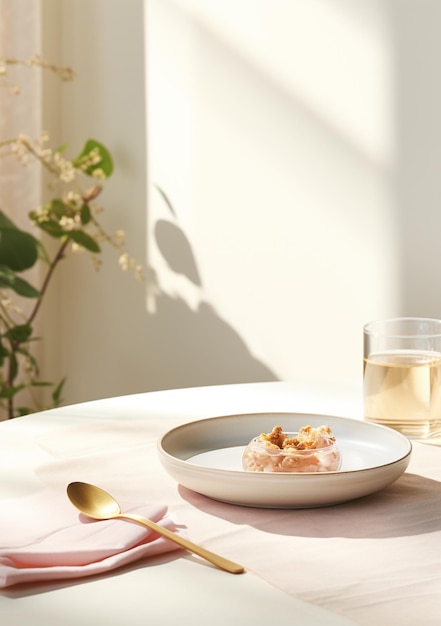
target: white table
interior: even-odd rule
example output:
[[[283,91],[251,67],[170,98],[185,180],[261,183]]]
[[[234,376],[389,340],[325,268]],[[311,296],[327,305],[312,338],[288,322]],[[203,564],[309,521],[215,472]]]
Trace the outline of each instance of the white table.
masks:
[[[281,411],[314,413],[361,418],[361,396],[359,388],[310,388],[287,383],[260,383],[164,391],[108,399],[65,407],[0,423],[0,516],[8,498],[18,498],[47,487],[58,489],[64,499],[66,485],[73,480],[85,480],[133,500],[166,502],[173,518],[187,527],[190,539],[245,565],[247,573],[235,577],[180,551],[136,563],[103,576],[56,583],[27,584],[0,590],[0,613],[2,624],[38,626],[59,623],[68,626],[83,623],[173,625],[178,623],[243,624],[325,624],[340,626],[347,624],[440,624],[441,616],[441,448],[415,443],[410,467],[400,479],[381,492],[357,501],[323,509],[283,510],[252,509],[219,503],[179,487],[161,466],[155,445],[160,435],[177,425],[196,419],[229,414]]]

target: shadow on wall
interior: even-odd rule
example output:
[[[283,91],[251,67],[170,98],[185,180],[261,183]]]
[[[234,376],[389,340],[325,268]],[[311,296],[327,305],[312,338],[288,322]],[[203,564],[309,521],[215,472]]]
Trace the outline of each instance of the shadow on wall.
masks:
[[[254,357],[245,343],[235,329],[219,316],[215,309],[204,297],[201,277],[193,251],[187,236],[177,223],[174,209],[163,191],[156,188],[162,209],[168,216],[158,219],[151,225],[153,238],[150,248],[154,247],[156,256],[151,263],[148,288],[150,293],[150,304],[153,296],[154,306],[149,307],[150,312],[148,326],[149,350],[154,362],[154,370],[150,376],[149,385],[156,390],[160,389],[237,383],[275,381],[279,378],[263,363]]]

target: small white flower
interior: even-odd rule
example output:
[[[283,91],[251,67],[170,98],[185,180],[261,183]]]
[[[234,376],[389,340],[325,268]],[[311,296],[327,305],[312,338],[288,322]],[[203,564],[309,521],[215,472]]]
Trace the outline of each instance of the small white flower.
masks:
[[[60,226],[66,230],[73,230],[75,227],[75,219],[70,217],[64,216],[60,218],[59,222]]]
[[[97,168],[92,171],[92,176],[97,179],[99,180],[103,180],[107,177],[106,176],[103,169],[101,168]]]
[[[74,208],[78,208],[82,203],[82,199],[80,194],[71,190],[70,190],[63,194],[63,201],[67,204]]]
[[[53,156],[53,162],[58,171],[58,174],[61,181],[67,183],[72,182],[75,178],[75,170],[71,162],[63,157],[58,151]]]
[[[130,261],[129,256],[127,252],[125,252],[121,254],[119,258],[119,264],[124,271],[127,271],[129,268]]]
[[[48,142],[49,140],[49,135],[47,131],[43,130],[44,131],[41,131],[40,135],[37,141],[38,145],[42,146]]]
[[[126,244],[125,243],[125,231],[121,229],[115,232],[114,237],[114,244],[115,242],[116,247],[121,247]]]

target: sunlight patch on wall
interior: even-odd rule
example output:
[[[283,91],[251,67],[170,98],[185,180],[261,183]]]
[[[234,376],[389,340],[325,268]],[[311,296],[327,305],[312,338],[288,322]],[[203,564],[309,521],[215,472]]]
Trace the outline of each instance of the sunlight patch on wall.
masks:
[[[269,80],[276,82],[310,108],[337,132],[380,166],[390,169],[394,160],[393,117],[394,105],[393,63],[390,34],[385,18],[386,4],[371,0],[361,2],[343,2],[339,0],[208,0],[173,0],[173,3],[199,21],[214,34],[243,55],[265,73]]]

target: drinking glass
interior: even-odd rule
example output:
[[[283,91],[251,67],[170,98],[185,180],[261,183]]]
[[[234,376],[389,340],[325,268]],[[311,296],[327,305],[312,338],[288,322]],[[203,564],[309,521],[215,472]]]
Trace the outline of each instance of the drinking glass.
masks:
[[[364,403],[364,416],[367,421],[391,427],[412,439],[423,439],[441,435],[441,320],[409,317],[374,321],[367,324],[363,327],[364,343],[363,389]]]

